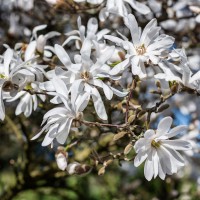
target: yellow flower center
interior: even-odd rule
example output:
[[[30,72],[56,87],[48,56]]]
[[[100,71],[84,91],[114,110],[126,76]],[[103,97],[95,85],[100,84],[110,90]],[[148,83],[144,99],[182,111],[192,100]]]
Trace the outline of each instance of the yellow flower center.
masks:
[[[136,51],[138,55],[142,55],[146,53],[146,49],[144,44],[143,44],[140,46],[136,47]]]
[[[29,83],[23,88],[27,90],[32,90],[33,89],[31,85],[31,83]]]
[[[4,74],[0,74],[0,78],[2,79],[6,79],[6,76]]]
[[[152,140],[151,145],[155,148],[159,148],[161,144],[160,141],[156,142],[155,140]]]
[[[86,81],[88,81],[90,78],[90,73],[87,71],[85,71],[81,73],[81,78],[85,80]]]

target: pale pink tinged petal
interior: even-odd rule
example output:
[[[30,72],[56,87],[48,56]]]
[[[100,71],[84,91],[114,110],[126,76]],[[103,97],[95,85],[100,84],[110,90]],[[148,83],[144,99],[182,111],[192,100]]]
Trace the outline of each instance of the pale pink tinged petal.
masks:
[[[63,144],[64,144],[69,134],[69,133],[73,119],[69,119],[66,126],[66,130],[65,130],[59,134],[56,138],[58,142],[58,143]]]
[[[155,136],[155,131],[151,129],[147,130],[144,134],[144,137],[147,139],[149,139]]]
[[[193,149],[192,148],[192,147],[190,143],[190,142],[179,139],[175,140],[166,140],[162,141],[162,143],[167,145],[171,148],[177,150],[182,150],[184,151]]]
[[[56,55],[57,55],[59,59],[63,64],[66,68],[70,68],[72,63],[71,64],[71,60],[69,56],[66,52],[64,48],[61,46],[57,44],[55,45],[55,49]]]
[[[173,120],[171,117],[166,117],[162,119],[159,123],[157,129],[158,135],[157,136],[165,135],[169,130],[172,124]]]
[[[151,151],[148,156],[145,162],[144,169],[144,174],[145,178],[149,181],[151,180],[154,174],[154,169],[152,157],[152,151]]]
[[[4,64],[3,69],[4,67],[4,73],[6,77],[9,77],[10,64],[13,57],[13,49],[12,51],[9,47],[5,52],[4,57]]]
[[[94,106],[98,116],[102,119],[105,120],[107,120],[107,116],[104,104],[100,95],[97,89],[93,87],[91,93],[92,91],[92,97],[94,104]]]
[[[168,133],[165,135],[169,138],[176,136],[176,135],[181,134],[187,131],[188,127],[189,126],[184,125],[180,125],[180,126],[175,127],[170,130],[169,133]]]
[[[128,24],[125,25],[130,29],[132,40],[132,42],[135,44],[133,45],[137,45],[139,42],[139,29],[138,24],[133,14],[129,14],[128,17]]]
[[[146,158],[147,158],[148,154],[145,152],[140,152],[142,153],[138,153],[134,160],[134,166],[137,167],[142,163],[143,163]]]

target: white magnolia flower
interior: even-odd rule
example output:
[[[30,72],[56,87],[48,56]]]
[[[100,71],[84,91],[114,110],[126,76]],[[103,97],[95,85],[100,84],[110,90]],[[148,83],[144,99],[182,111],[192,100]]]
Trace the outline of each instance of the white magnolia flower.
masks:
[[[42,94],[31,94],[27,91],[20,91],[15,95],[17,96],[11,97],[7,97],[6,100],[8,102],[12,102],[17,100],[20,99],[20,100],[16,108],[15,114],[18,115],[22,114],[23,112],[26,117],[29,117],[34,109],[34,111],[36,110],[38,106],[41,101],[44,102],[46,98],[46,96]],[[32,90],[33,88],[34,92],[41,92],[43,91],[38,88],[38,84],[39,83],[35,82],[28,85],[26,85],[25,89],[30,90]]]
[[[55,108],[54,108],[49,111],[44,115],[42,125],[46,122],[46,124],[38,134],[31,139],[34,140],[38,138],[44,131],[47,132],[47,133],[42,143],[42,146],[46,146],[50,144],[53,144],[53,141],[56,137],[57,142],[61,144],[64,144],[68,136],[71,126],[73,119],[74,119],[78,116],[75,115],[77,114],[75,110],[72,109],[74,108],[59,107]]]
[[[40,132],[31,139],[34,140],[38,138],[44,131],[47,132],[45,137],[42,143],[42,146],[46,146],[50,144],[53,146],[53,140],[56,139],[58,143],[63,144],[64,144],[69,134],[73,119],[78,119],[81,117],[81,113],[85,108],[87,105],[86,101],[88,101],[87,97],[84,96],[88,96],[87,94],[81,95],[75,100],[70,102],[67,98],[67,97],[66,93],[65,96],[60,93],[56,95],[58,95],[64,105],[59,107],[54,108],[50,110],[44,115],[42,125],[45,125],[44,126]],[[60,90],[59,87],[58,90]]]
[[[131,64],[133,74],[137,75],[141,78],[147,77],[145,64],[158,64],[162,58],[166,56],[170,47],[171,47],[174,42],[174,38],[164,34],[159,35],[160,27],[158,27],[156,19],[152,19],[146,26],[142,32],[135,18],[132,14],[129,14],[125,21],[127,27],[129,28],[131,33],[132,41],[128,41],[126,37],[120,34],[123,39],[113,36],[107,35],[103,37],[115,43],[119,46],[123,47],[127,52],[126,59],[122,62],[117,65],[111,70],[111,74],[113,73],[115,74],[122,71],[126,68]]]
[[[141,3],[135,0],[107,0],[106,7],[105,7],[100,11],[99,18],[102,21],[106,21],[104,20],[108,17],[109,13],[117,15],[124,17],[126,17],[127,16],[129,12],[128,13],[129,6],[134,9],[140,13],[145,15],[151,12],[149,8],[143,3]]]
[[[91,4],[99,4],[103,3],[104,0],[75,0],[73,1],[79,3],[83,2],[87,2]]]
[[[62,171],[66,170],[66,169],[68,165],[68,154],[65,150],[64,147],[60,147],[62,146],[58,147],[58,150],[55,156],[56,157],[56,161],[58,168],[62,170]]]
[[[102,88],[105,95],[109,101],[113,96],[115,94],[120,97],[127,95],[127,92],[121,92],[112,87],[108,84],[103,82],[101,79],[108,78],[115,80],[116,77],[110,76],[109,71],[110,73],[110,67],[106,63],[111,56],[114,52],[115,48],[113,46],[105,50],[104,54],[97,54],[97,58],[93,60],[91,57],[91,51],[92,45],[90,40],[86,39],[84,42],[80,52],[82,54],[74,56],[75,64],[71,62],[69,55],[65,51],[63,47],[59,45],[55,45],[55,50],[56,54],[67,70],[67,72],[59,68],[55,69],[55,73],[59,73],[57,77],[61,80],[55,81],[55,75],[52,75],[54,78],[47,82],[41,85],[41,89],[45,89],[53,92],[62,85],[63,91],[66,86],[67,87],[66,91],[68,90],[71,95],[71,101],[74,102],[76,98],[80,97],[82,94],[86,98],[88,103],[91,95],[94,104],[95,110],[100,118],[107,121],[107,116],[103,101],[99,92],[97,88]],[[59,93],[65,95],[62,91],[57,91],[57,95]],[[98,48],[98,44],[96,42],[96,48]],[[67,92],[64,93],[67,94]]]
[[[134,161],[134,165],[137,167],[145,161],[144,172],[145,178],[149,181],[154,177],[155,179],[158,175],[161,179],[165,179],[166,174],[171,175],[179,170],[184,164],[184,160],[180,153],[176,150],[181,150],[183,151],[191,149],[191,144],[187,141],[179,139],[169,140],[173,137],[187,130],[187,127],[183,125],[177,126],[170,130],[172,122],[172,117],[165,117],[159,122],[157,130],[150,129],[145,132],[144,137],[140,139],[135,143],[134,147],[137,154]]]
[[[86,38],[92,40],[96,41],[96,42],[101,40],[102,39],[104,35],[108,34],[111,31],[108,29],[103,29],[99,31],[98,30],[98,22],[96,18],[90,18],[87,24],[87,27],[83,26],[81,22],[81,18],[79,17],[78,16],[77,22],[78,26],[78,30],[74,30],[68,33],[65,34],[68,36],[69,36],[65,41],[62,46],[64,46],[70,42],[71,40],[75,40],[76,48],[80,50],[83,43]]]
[[[200,90],[200,71],[196,72],[195,74],[191,72],[191,67],[184,50],[178,51],[180,50],[174,50],[174,54],[173,54],[175,59],[175,54],[178,55],[178,56],[180,60],[180,65],[178,65],[178,66],[165,60],[165,61],[160,62],[159,65],[162,68],[163,72],[164,73],[159,73],[154,76],[156,78],[160,79],[164,79],[167,81],[177,81],[181,83],[185,86],[193,89]]]
[[[23,74],[23,70],[22,68],[27,64],[26,62],[22,62],[18,59],[19,60],[14,59],[14,52],[12,49],[8,48],[5,52],[3,56],[2,63],[0,63],[0,119],[3,120],[4,120],[5,116],[5,109],[4,105],[3,100],[5,97],[4,93],[7,92],[11,94],[12,96],[16,95],[17,91],[21,89],[25,85],[27,80],[30,78],[27,73],[24,77]],[[31,62],[30,59],[29,62]],[[21,71],[22,73],[19,72]]]
[[[51,46],[47,45],[47,40],[53,37],[58,36],[61,34],[55,31],[52,31],[44,35],[40,34],[38,37],[37,32],[42,30],[46,28],[48,26],[46,25],[39,25],[34,28],[32,32],[32,35],[30,43],[24,48],[23,49],[24,45],[23,43],[18,43],[15,45],[15,49],[17,49],[21,48],[21,50],[25,49],[24,52],[24,60],[26,61],[29,59],[33,58],[39,54],[42,55],[45,60],[49,60],[47,59],[52,56],[52,53],[50,52],[54,52],[54,48]]]

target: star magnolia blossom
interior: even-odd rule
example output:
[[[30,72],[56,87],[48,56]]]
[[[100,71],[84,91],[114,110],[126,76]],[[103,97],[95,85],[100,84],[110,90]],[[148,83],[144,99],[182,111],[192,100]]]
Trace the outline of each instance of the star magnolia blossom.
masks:
[[[193,89],[200,90],[200,71],[195,72],[197,73],[192,73],[191,68],[184,50],[179,51],[181,52],[177,51],[174,52],[179,56],[180,61],[180,65],[178,66],[165,60],[159,63],[159,65],[162,69],[164,73],[159,73],[154,76],[156,78],[160,79],[164,79],[167,81],[177,81],[181,83],[185,86]]]
[[[30,94],[29,92],[23,91],[21,91],[17,93],[16,96],[12,97],[7,97],[6,100],[8,102],[12,102],[18,100],[16,99],[20,99],[20,100],[16,108],[15,114],[18,115],[22,114],[20,113],[25,113],[23,114],[27,117],[29,117],[34,109],[34,112],[37,108],[40,101],[44,102],[46,98],[46,96],[41,94]],[[38,83],[36,82],[26,86],[25,89],[34,89],[35,92],[42,92],[38,87]]]
[[[79,49],[81,48],[81,46],[86,38],[91,40],[95,40],[96,42],[102,39],[104,35],[108,34],[111,31],[108,29],[103,29],[100,31],[98,31],[98,22],[96,18],[90,18],[87,24],[87,28],[81,23],[81,19],[82,18],[78,17],[77,22],[78,26],[78,30],[74,30],[68,33],[65,34],[68,36],[69,36],[65,41],[62,46],[64,46],[70,42],[71,40],[75,40],[76,42],[76,48]]]
[[[113,68],[110,73],[114,73],[115,74],[122,71],[126,68],[131,64],[132,68],[132,73],[139,76],[141,78],[147,77],[146,69],[145,68],[145,63],[150,64],[150,60],[154,64],[158,64],[162,57],[166,56],[167,52],[174,42],[174,38],[164,34],[159,35],[160,27],[158,27],[156,19],[152,19],[146,26],[142,32],[135,18],[132,14],[129,14],[125,21],[126,21],[126,26],[130,29],[132,40],[131,42],[124,36],[120,34],[123,38],[123,39],[113,36],[106,35],[105,38],[115,43],[119,46],[123,47],[127,52],[126,59],[122,62],[117,65]]]
[[[30,73],[25,73],[26,70],[23,68],[26,68],[27,64],[28,64],[31,70],[32,67],[31,62],[33,61],[29,60],[26,62],[22,62],[19,57],[16,61],[16,59],[14,59],[14,52],[12,49],[8,48],[5,52],[3,58],[3,63],[0,63],[0,119],[4,121],[5,115],[5,109],[4,105],[3,100],[5,97],[4,92],[10,93],[11,96],[16,96],[17,92],[21,90],[31,78]]]
[[[34,140],[38,138],[44,131],[47,132],[47,133],[42,143],[42,146],[48,146],[50,143],[53,147],[53,140],[56,139],[58,143],[63,144],[64,144],[67,138],[70,131],[71,126],[72,122],[74,119],[79,117],[80,115],[80,107],[76,106],[76,104],[70,104],[65,102],[64,106],[54,108],[49,111],[44,115],[42,124],[42,126],[45,122],[46,124],[39,133],[32,138],[32,140]]]
[[[187,127],[183,125],[174,128],[170,130],[172,122],[172,117],[165,117],[159,122],[157,130],[150,129],[145,132],[144,137],[140,139],[135,143],[134,147],[137,154],[134,161],[134,165],[137,167],[145,161],[144,172],[145,178],[149,181],[154,177],[155,179],[158,175],[161,179],[165,179],[166,174],[170,175],[177,172],[184,164],[184,159],[177,150],[181,150],[183,151],[191,149],[191,145],[189,142],[179,139],[169,140],[173,137],[187,130]]]
[[[150,13],[151,12],[149,8],[144,4],[134,0],[107,0],[106,7],[101,10],[99,15],[99,19],[102,21],[105,21],[109,14],[110,13],[124,17],[126,17],[128,14],[128,7],[130,6],[134,9],[140,13],[145,15]]]
[[[67,69],[68,70],[66,76],[67,79],[65,80],[66,84],[71,92],[71,96],[72,102],[80,95],[85,92],[92,97],[94,104],[95,109],[99,117],[104,120],[107,120],[107,116],[105,108],[100,94],[97,89],[98,86],[103,89],[104,93],[108,100],[112,100],[111,99],[114,93],[115,94],[120,97],[127,95],[127,92],[121,92],[103,82],[100,78],[108,78],[115,79],[115,77],[109,75],[110,67],[105,62],[111,57],[114,52],[115,48],[113,47],[107,48],[105,53],[97,56],[99,56],[94,62],[91,58],[91,51],[92,45],[90,40],[86,39],[84,42],[80,52],[82,55],[76,55],[74,59],[75,60],[75,64],[72,63],[69,56],[61,46],[57,45],[55,46],[55,50],[58,57]],[[46,86],[49,87],[49,85]]]

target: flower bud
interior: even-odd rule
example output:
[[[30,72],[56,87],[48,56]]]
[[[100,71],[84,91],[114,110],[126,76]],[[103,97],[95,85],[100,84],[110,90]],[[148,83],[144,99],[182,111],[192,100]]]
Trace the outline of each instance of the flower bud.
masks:
[[[63,147],[58,147],[58,151],[57,151],[56,155],[55,155],[58,168],[62,170],[63,171],[65,171],[67,167],[68,155],[67,151],[66,153]]]
[[[91,170],[91,167],[85,164],[81,164],[77,162],[73,162],[75,163],[70,163],[67,168],[68,173],[71,175],[75,174],[80,175],[87,173]]]

